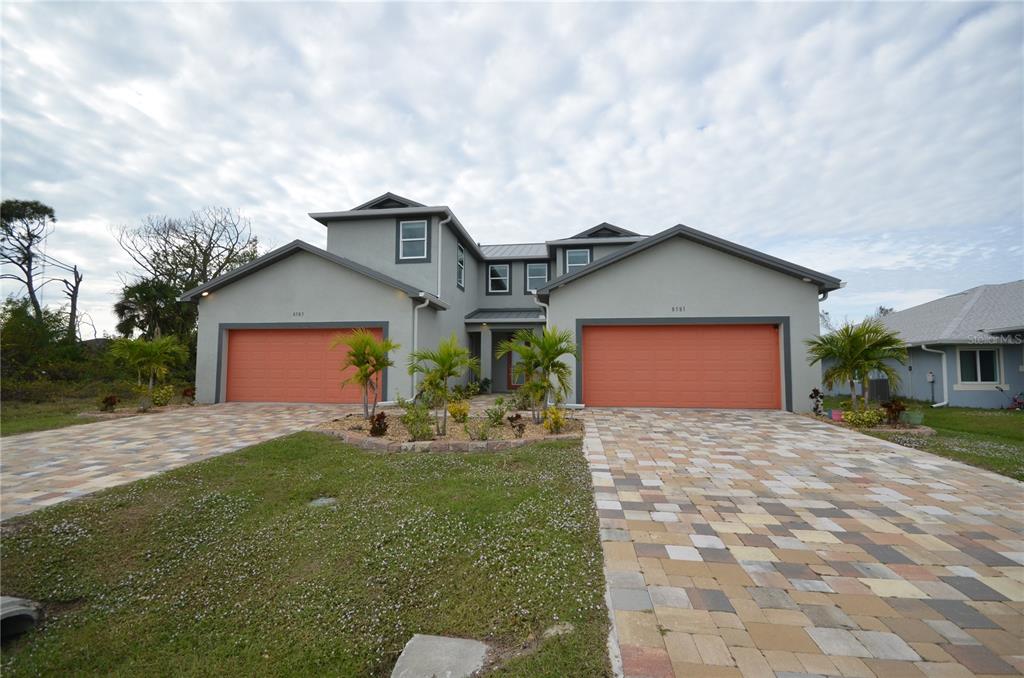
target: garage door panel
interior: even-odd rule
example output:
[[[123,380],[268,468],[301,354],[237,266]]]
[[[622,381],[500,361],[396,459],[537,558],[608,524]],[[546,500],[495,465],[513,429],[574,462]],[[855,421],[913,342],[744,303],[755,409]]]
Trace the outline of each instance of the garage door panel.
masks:
[[[226,399],[230,401],[349,403],[361,402],[361,393],[355,385],[342,383],[350,376],[352,370],[341,371],[340,367],[345,355],[345,347],[330,347],[336,337],[355,331],[347,328],[277,328],[271,329],[228,329],[227,346],[227,378]],[[370,329],[377,336],[382,337],[381,329]]]
[[[636,406],[746,408],[779,408],[781,399],[778,332],[775,325],[737,325],[641,325],[591,326],[583,328],[583,402],[592,406]]]

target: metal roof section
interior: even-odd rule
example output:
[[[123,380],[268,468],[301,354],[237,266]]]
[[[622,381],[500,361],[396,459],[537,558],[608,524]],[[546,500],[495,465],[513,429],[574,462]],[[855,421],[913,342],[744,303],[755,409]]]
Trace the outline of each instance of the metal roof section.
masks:
[[[405,292],[411,299],[428,299],[432,307],[441,310],[446,310],[449,306],[434,295],[407,284],[392,277],[353,261],[336,255],[300,240],[295,240],[252,261],[182,294],[177,300],[184,302],[191,301],[232,283],[301,251],[308,252],[333,263]]]
[[[682,224],[678,224],[610,255],[597,260],[576,272],[556,279],[537,291],[538,297],[547,297],[552,291],[614,263],[675,237],[680,237],[694,242],[801,279],[806,282],[815,283],[821,292],[833,291],[840,288],[842,284],[840,279],[798,265],[717,237]]]
[[[880,320],[889,329],[898,332],[905,343],[912,345],[921,344],[970,342],[986,336],[1012,333],[1024,329],[1024,279],[1007,283],[982,285],[884,316]]]
[[[415,201],[393,193],[389,191],[360,205],[353,208],[353,211],[358,210],[367,210],[376,209],[384,207],[424,207],[424,205]]]
[[[520,243],[518,244],[510,244],[480,245],[486,259],[490,260],[503,259],[549,259],[547,244],[543,243]]]
[[[607,222],[602,223],[575,235],[571,236],[572,239],[579,238],[588,238],[597,234],[603,231],[607,231],[612,234],[607,237],[639,236],[639,234]]]
[[[520,324],[529,323],[544,323],[546,319],[544,312],[538,307],[531,309],[477,309],[466,315],[465,320],[467,324],[490,323],[516,323]]]

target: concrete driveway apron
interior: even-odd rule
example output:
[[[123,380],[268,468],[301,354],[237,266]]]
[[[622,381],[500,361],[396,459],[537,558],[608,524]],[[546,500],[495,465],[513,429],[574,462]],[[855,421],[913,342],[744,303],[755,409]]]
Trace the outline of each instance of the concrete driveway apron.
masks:
[[[304,404],[227,403],[74,426],[55,430],[24,434],[0,439],[0,516],[4,519],[109,487],[126,483],[180,466],[311,427],[321,422],[354,410],[355,406]]]
[[[1024,485],[1001,476],[789,413],[774,411],[720,411],[633,409],[587,410],[584,448],[592,469],[615,633],[613,641],[625,676],[786,676],[941,677],[1018,675],[1024,664]]]

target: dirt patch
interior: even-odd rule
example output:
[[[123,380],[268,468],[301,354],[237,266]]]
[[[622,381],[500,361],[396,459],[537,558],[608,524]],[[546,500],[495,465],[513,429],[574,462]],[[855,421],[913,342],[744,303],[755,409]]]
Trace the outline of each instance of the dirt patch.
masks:
[[[105,412],[97,410],[90,410],[78,413],[77,417],[99,420],[113,420],[149,414],[153,414],[184,409],[193,409],[199,407],[204,407],[207,405],[172,404],[167,406],[157,407],[151,407],[147,412],[141,412],[133,408],[127,408],[116,410],[112,412]]]
[[[493,426],[489,429],[487,440],[539,440],[552,436],[541,424],[534,424],[528,412],[523,417],[523,421],[526,425],[524,435],[519,439],[506,419],[501,426]],[[369,436],[370,424],[358,412],[323,424],[318,430],[354,433]],[[437,441],[473,441],[466,428],[476,431],[487,418],[479,416],[471,416],[466,424],[460,424],[448,418],[447,435],[433,437]],[[400,419],[400,412],[387,411],[388,430],[387,434],[377,439],[391,442],[410,442],[411,437]],[[583,427],[581,420],[568,417],[560,434],[582,435]]]

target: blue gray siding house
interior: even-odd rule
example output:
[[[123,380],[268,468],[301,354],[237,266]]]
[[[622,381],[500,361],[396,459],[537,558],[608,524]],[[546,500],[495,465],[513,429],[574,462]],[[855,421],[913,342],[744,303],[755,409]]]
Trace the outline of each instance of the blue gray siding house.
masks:
[[[1024,391],[1024,280],[1001,284],[982,285],[885,316],[880,319],[888,328],[899,333],[908,348],[908,365],[894,365],[900,377],[900,385],[890,388],[891,392],[909,398],[954,406],[985,408],[1004,408],[1014,395]]]

